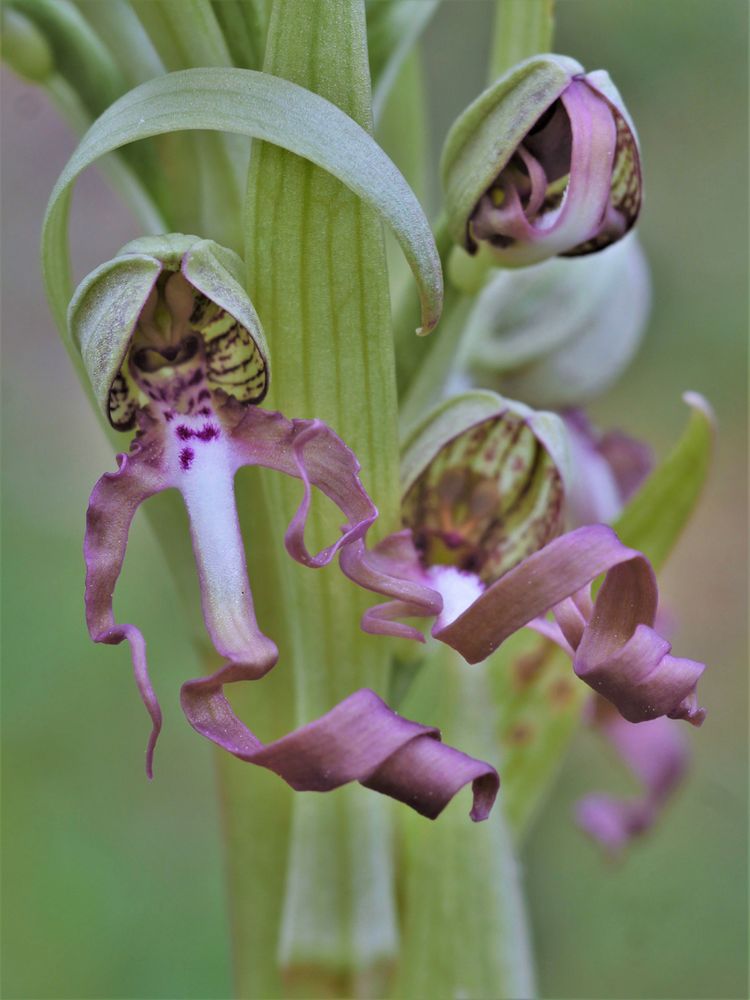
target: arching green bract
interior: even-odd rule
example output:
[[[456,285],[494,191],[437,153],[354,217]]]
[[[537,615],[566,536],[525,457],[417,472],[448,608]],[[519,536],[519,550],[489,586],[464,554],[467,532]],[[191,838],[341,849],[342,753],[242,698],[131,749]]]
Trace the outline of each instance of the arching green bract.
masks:
[[[268,141],[309,160],[332,173],[380,214],[381,218],[393,228],[418,283],[422,305],[422,332],[429,332],[438,322],[442,301],[442,276],[439,258],[430,227],[418,201],[397,168],[365,130],[329,101],[288,81],[263,73],[242,69],[206,68],[175,72],[147,82],[126,94],[106,111],[87,132],[59,178],[50,198],[42,234],[42,262],[47,293],[59,329],[65,330],[65,315],[71,292],[70,262],[67,241],[68,217],[74,182],[83,170],[105,154],[139,139],[172,131],[198,129],[225,131]]]

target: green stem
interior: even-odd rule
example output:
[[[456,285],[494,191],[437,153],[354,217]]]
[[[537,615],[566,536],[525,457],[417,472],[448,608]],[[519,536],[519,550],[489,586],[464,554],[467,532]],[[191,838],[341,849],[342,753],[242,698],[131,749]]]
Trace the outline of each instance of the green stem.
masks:
[[[504,788],[488,820],[474,826],[467,817],[468,795],[461,795],[434,824],[406,811],[399,814],[404,841],[403,943],[395,994],[399,998],[429,997],[438,1000],[462,996],[490,1000],[523,1000],[534,995],[533,963],[519,870],[504,819]],[[493,711],[484,667],[468,665],[449,647],[433,647],[429,659],[406,699],[403,712],[438,723],[447,742],[458,744],[464,751],[498,764]],[[432,673],[439,670],[439,683]],[[500,770],[505,781],[505,763]]]
[[[536,54],[551,51],[554,31],[554,0],[496,0],[492,45],[487,79],[492,82],[519,62]]]
[[[385,101],[376,126],[376,139],[381,147],[397,166],[423,206],[427,205],[429,188],[428,161],[429,131],[427,118],[424,75],[420,50],[416,46],[402,64],[398,76]],[[413,295],[413,281],[409,266],[395,239],[386,234],[386,246],[392,300],[399,302],[405,294]],[[409,343],[416,341],[414,326],[407,335]],[[417,312],[415,326],[420,323]]]
[[[254,145],[248,192],[247,254],[249,289],[272,345],[273,377],[268,405],[295,417],[320,417],[340,432],[361,460],[365,485],[378,502],[384,533],[397,525],[399,497],[394,366],[382,232],[377,218],[329,174],[278,148],[258,143]],[[329,796],[294,796],[289,866],[278,947],[288,990],[309,997],[328,990],[333,977],[345,992],[372,990],[382,996],[374,971],[395,959],[396,929],[389,802],[354,785]],[[251,552],[252,579],[263,579],[257,602],[260,625],[279,643],[281,657],[275,673],[294,681],[293,693],[285,689],[285,702],[299,725],[324,713],[357,688],[366,686],[385,691],[390,645],[360,632],[359,620],[368,600],[333,567],[317,573],[291,563],[280,542],[299,500],[299,484],[264,475],[253,497],[264,531],[275,544],[260,557]],[[372,124],[363,3],[320,0],[277,0],[272,12],[264,69],[321,93],[366,127]],[[250,902],[237,896],[253,892],[246,880],[230,885],[233,902],[237,983],[241,996],[275,995],[257,976],[260,949],[277,953],[267,926],[259,938]],[[225,786],[225,811],[230,827],[237,830],[254,806],[250,784]],[[252,838],[229,842],[230,869],[255,868]],[[309,530],[311,545],[337,532],[323,511],[314,511]]]

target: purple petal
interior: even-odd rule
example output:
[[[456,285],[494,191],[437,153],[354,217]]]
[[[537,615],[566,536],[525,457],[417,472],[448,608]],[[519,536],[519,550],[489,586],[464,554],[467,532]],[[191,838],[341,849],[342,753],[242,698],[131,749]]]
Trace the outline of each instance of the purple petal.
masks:
[[[593,614],[574,657],[574,669],[577,675],[616,706],[625,719],[631,722],[639,722],[663,715],[685,719],[695,725],[701,725],[706,712],[697,706],[695,688],[706,666],[691,660],[672,657],[670,644],[653,630],[659,594],[652,568],[642,555],[614,566],[609,572],[597,596]]]
[[[358,475],[360,467],[355,455],[330,428],[318,420],[289,420],[279,413],[266,411],[254,407],[242,408],[230,400],[223,413],[228,423],[237,420],[229,432],[236,468],[246,465],[258,465],[273,469],[302,480],[304,487],[303,498],[286,534],[285,543],[289,554],[302,564],[315,568],[325,566],[343,546],[363,537],[378,515],[377,509],[362,486]],[[316,555],[311,555],[305,545],[304,530],[312,499],[312,486],[316,486],[337,505],[347,519],[340,538]]]
[[[575,474],[572,478],[572,487],[566,499],[569,517],[574,526],[615,520],[624,505],[637,490],[653,468],[653,456],[650,448],[645,444],[619,431],[611,431],[601,436],[592,426],[582,410],[569,410],[563,415],[568,431]]]
[[[585,797],[575,806],[578,824],[590,835],[599,841],[609,853],[618,855],[634,836],[642,834],[652,826],[667,802],[684,777],[688,762],[688,749],[682,732],[672,721],[662,717],[636,725],[627,722],[604,702],[597,706],[594,723],[611,743],[642,787],[642,793],[638,798],[622,799],[602,794],[593,794]]]
[[[604,248],[619,239],[633,227],[640,213],[643,185],[638,142],[634,125],[617,90],[605,71],[595,71],[582,78],[582,82],[596,95],[609,105],[616,129],[615,151],[611,171],[611,188],[606,211],[600,229],[594,237],[585,243],[577,246],[566,255],[573,256],[595,252]]]
[[[390,597],[391,601],[366,610],[361,625],[365,632],[412,639],[423,642],[425,638],[418,629],[395,620],[402,617],[435,617],[442,611],[443,602],[439,593],[429,587],[409,530],[404,530],[387,537],[372,550],[367,550],[360,540],[341,551],[340,565],[343,572],[356,583],[366,589]]]
[[[191,725],[202,735],[244,761],[272,770],[297,791],[329,791],[355,780],[369,788],[395,798],[431,819],[436,818],[460,788],[471,782],[473,790],[472,820],[478,821],[487,818],[500,785],[495,769],[440,742],[439,731],[397,716],[372,690],[364,689],[355,692],[320,718],[265,746],[235,715],[222,691],[223,684],[248,678],[243,669],[231,664],[210,677],[185,683],[181,695],[182,708]]]
[[[121,454],[117,457],[119,469],[116,473],[106,473],[95,486],[88,505],[84,550],[86,573],[85,603],[87,624],[92,640],[97,643],[118,644],[126,639],[130,644],[134,674],[141,697],[152,721],[152,730],[147,749],[146,766],[148,777],[153,777],[153,754],[162,723],[161,711],[148,674],[145,643],[139,629],[129,624],[118,625],[114,619],[112,601],[115,585],[121,571],[130,526],[136,510],[143,501],[164,488],[159,452],[152,442],[147,448],[137,441],[130,456]]]
[[[226,565],[227,547],[241,552],[239,541],[220,547],[211,526],[211,510],[199,510],[183,486],[203,584],[209,594],[203,605],[207,620],[218,623],[211,631],[216,647],[231,660],[212,676],[186,682],[180,698],[188,721],[199,733],[242,760],[273,770],[297,790],[327,791],[353,780],[401,800],[429,817],[436,817],[459,788],[470,781],[474,783],[473,819],[486,818],[499,785],[494,769],[438,742],[438,732],[399,718],[371,691],[358,691],[320,719],[265,747],[234,714],[223,692],[223,684],[258,678],[276,663],[275,648],[256,627],[246,576],[239,590],[244,596],[244,611],[229,616],[232,634],[237,634],[237,617],[250,640],[231,650],[215,641],[226,636],[224,605],[214,600],[222,585],[211,567]],[[315,569],[328,563],[338,551],[352,575],[368,573],[384,559],[383,555],[367,553],[362,539],[378,513],[359,481],[359,464],[350,449],[325,425],[316,420],[288,420],[280,414],[252,408],[243,409],[230,400],[221,412],[233,468],[248,464],[269,467],[303,480],[303,499],[284,538],[288,552],[300,562]],[[316,555],[309,554],[304,541],[305,526],[311,503],[313,484],[327,495],[347,519],[339,539]],[[423,586],[397,581],[401,597],[426,603],[426,615],[439,611],[439,596]],[[234,513],[233,500],[220,489],[222,501],[213,516],[221,522],[217,531],[226,533]],[[218,465],[205,491],[215,505],[221,478],[231,487],[231,477],[220,476]],[[380,630],[393,634],[408,634],[407,626],[382,620]],[[386,549],[391,558],[395,550],[391,543]]]
[[[230,434],[238,467],[245,464],[262,465],[301,479],[304,486],[303,499],[287,531],[285,542],[290,555],[298,561],[315,569],[326,564],[339,552],[342,572],[361,586],[394,599],[367,612],[363,624],[365,631],[424,641],[418,629],[394,620],[400,617],[434,617],[443,606],[439,594],[425,585],[418,557],[408,531],[392,535],[373,550],[367,550],[363,539],[379,513],[362,486],[359,477],[359,464],[353,453],[333,431],[320,421],[288,420],[279,413],[247,408]],[[337,505],[347,519],[339,539],[314,556],[309,553],[304,543],[304,532],[314,484]]]
[[[525,266],[558,254],[588,252],[580,249],[594,243],[603,226],[614,226],[618,220],[609,218],[613,163],[617,146],[617,123],[610,103],[582,79],[573,79],[560,97],[569,121],[571,141],[568,183],[560,207],[531,219],[524,210],[516,186],[509,181],[502,185],[504,198],[501,206],[495,206],[489,195],[483,198],[472,220],[473,234],[479,239],[506,237],[513,241],[509,246],[500,246],[493,240],[493,252],[500,261],[512,266]],[[545,152],[540,150],[533,164],[524,157],[532,188],[530,206],[538,202],[535,190],[538,185],[536,163]],[[609,234],[606,243],[616,238]]]
[[[653,469],[654,465],[653,453],[649,445],[616,430],[605,433],[598,441],[597,450],[608,463],[612,471],[623,501],[627,502],[641,486]]]
[[[613,160],[615,149],[616,129],[608,103],[581,80],[573,80],[560,97],[569,118],[572,138],[569,182],[559,214],[552,225],[539,233],[546,241],[553,236],[556,249],[552,252],[563,252],[582,243],[595,236],[603,221],[610,196]]]
[[[621,544],[613,531],[601,524],[575,530],[549,543],[495,582],[474,604],[447,627],[432,631],[435,637],[456,649],[470,664],[484,660],[510,635],[552,609],[558,609],[558,622],[568,643],[577,645],[573,667],[578,676],[615,705],[625,718],[633,722],[648,720],[664,714],[700,725],[706,713],[697,706],[695,688],[704,666],[696,662],[669,656],[671,646],[653,631],[658,595],[652,568],[643,555]],[[566,601],[603,573],[607,574],[585,627],[575,619],[574,611]]]

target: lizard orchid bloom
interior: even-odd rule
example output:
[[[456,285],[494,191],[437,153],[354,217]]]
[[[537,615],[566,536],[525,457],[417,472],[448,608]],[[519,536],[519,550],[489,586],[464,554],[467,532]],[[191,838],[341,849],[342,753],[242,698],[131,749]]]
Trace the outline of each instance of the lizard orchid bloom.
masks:
[[[646,557],[621,543],[610,528],[601,524],[585,526],[560,536],[567,469],[562,421],[552,414],[538,413],[489,393],[474,392],[447,402],[412,437],[405,452],[404,530],[366,554],[358,542],[341,553],[341,567],[359,583],[392,598],[391,602],[366,612],[362,627],[373,632],[391,631],[394,617],[431,613],[425,594],[440,592],[444,603],[431,632],[435,638],[452,646],[470,663],[482,662],[514,632],[528,625],[557,642],[571,657],[576,675],[614,705],[626,720],[639,722],[665,715],[700,725],[705,713],[697,704],[696,685],[705,665],[670,655],[671,646],[654,631],[658,594],[654,573]],[[604,573],[605,580],[592,601],[591,584]],[[402,625],[405,635],[417,631]]]
[[[633,838],[649,830],[685,776],[689,762],[688,748],[683,732],[669,719],[661,717],[636,726],[626,721],[604,700],[598,698],[591,707],[591,722],[611,745],[641,787],[640,795],[634,797],[618,798],[604,794],[589,794],[576,804],[576,818],[582,829],[601,844],[609,855],[617,857]]]
[[[600,250],[621,238],[634,225],[640,210],[642,189],[638,139],[621,97],[605,71],[585,73],[582,66],[570,58],[549,54],[529,58],[496,81],[463,112],[447,136],[441,167],[449,225],[455,242],[473,256],[481,244],[495,263],[508,267],[528,266],[556,255],[582,255]]]
[[[437,730],[400,718],[371,690],[356,691],[322,717],[264,746],[233,712],[222,688],[227,683],[260,678],[277,663],[277,648],[256,622],[234,494],[234,477],[240,466],[259,465],[300,479],[304,488],[301,503],[285,535],[285,545],[291,557],[312,569],[326,565],[339,552],[364,539],[378,512],[360,483],[357,458],[328,426],[317,420],[293,420],[258,407],[269,386],[268,354],[260,323],[240,284],[241,262],[229,251],[196,237],[174,236],[137,240],[82,282],[71,304],[70,323],[99,401],[114,428],[138,430],[128,455],[120,455],[118,472],[105,474],[95,486],[89,504],[85,542],[87,622],[93,641],[114,644],[129,640],[137,684],[152,721],[146,768],[151,776],[153,750],[161,725],[161,712],[148,675],[144,640],[136,627],[113,620],[112,596],[124,557],[130,523],[141,502],[164,489],[177,488],[185,501],[199,578],[204,622],[216,651],[228,662],[211,676],[185,682],[180,700],[189,722],[199,733],[239,758],[274,771],[297,790],[327,791],[353,780],[401,800],[434,818],[461,787],[473,782],[473,819],[485,819],[498,789],[495,769],[440,743]],[[340,538],[317,554],[310,554],[303,538],[314,485],[335,503],[345,520]]]

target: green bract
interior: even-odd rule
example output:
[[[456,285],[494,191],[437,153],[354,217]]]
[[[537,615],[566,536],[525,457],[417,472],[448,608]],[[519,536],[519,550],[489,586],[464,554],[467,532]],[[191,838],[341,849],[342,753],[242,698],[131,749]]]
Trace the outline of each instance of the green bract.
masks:
[[[80,354],[98,404],[115,429],[126,430],[133,426],[136,392],[125,364],[137,321],[149,296],[162,273],[180,271],[197,293],[191,328],[203,336],[209,350],[231,331],[237,360],[248,366],[254,380],[251,395],[245,391],[246,381],[228,382],[225,377],[215,379],[217,387],[248,402],[260,402],[267,392],[269,377],[268,349],[259,319],[241,284],[243,264],[237,255],[211,241],[180,234],[136,239],[123,247],[114,259],[101,265],[83,280],[72,298],[68,312],[68,325],[75,346]]]
[[[445,209],[451,235],[457,244],[470,248],[472,242],[468,229],[468,222],[480,198],[511,159],[517,147],[538,119],[560,96],[575,75],[584,73],[583,67],[573,59],[558,55],[539,55],[526,60],[501,77],[470,104],[453,124],[444,144],[440,167]]]
[[[498,271],[477,299],[464,331],[466,364],[477,383],[523,399],[533,406],[561,408],[582,405],[612,384],[632,360],[644,333],[650,308],[650,282],[647,262],[636,236],[632,234],[605,251],[578,261],[553,259],[523,271]]]
[[[42,256],[47,293],[56,319],[61,325],[69,297],[69,261],[67,243],[67,223],[72,187],[80,173],[98,158],[136,140],[184,129],[223,131],[266,140],[307,158],[334,175],[365,201],[393,228],[418,282],[422,304],[422,332],[428,332],[437,324],[442,306],[442,277],[440,261],[430,227],[418,202],[402,175],[367,132],[331,102],[286,80],[263,73],[238,69],[200,68],[171,73],[135,88],[109,107],[86,134],[61,175],[50,198],[42,236]]]
[[[406,493],[418,477],[446,444],[472,427],[502,412],[506,412],[524,420],[548,452],[564,479],[570,477],[567,435],[563,422],[555,413],[534,410],[520,402],[508,399],[492,391],[474,390],[453,397],[438,405],[410,434],[403,444],[401,466],[402,491]]]

